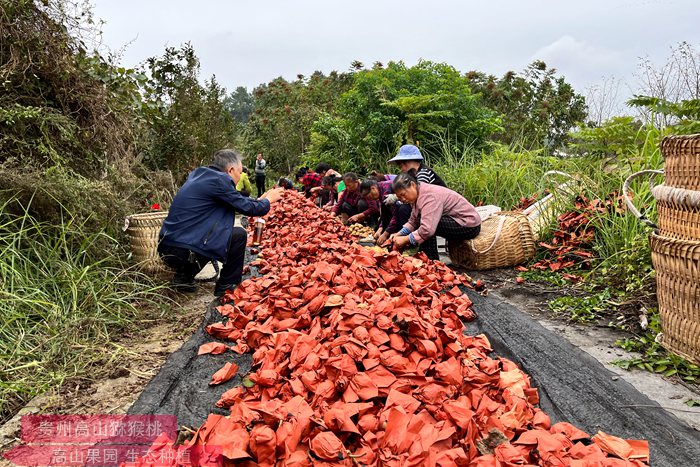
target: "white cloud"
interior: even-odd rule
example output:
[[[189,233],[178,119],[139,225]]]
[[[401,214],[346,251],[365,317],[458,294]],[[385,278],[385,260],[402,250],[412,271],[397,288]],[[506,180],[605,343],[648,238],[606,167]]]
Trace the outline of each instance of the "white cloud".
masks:
[[[502,0],[495,2],[468,2],[457,0],[437,0],[426,7],[426,3],[418,0],[356,0],[352,2],[256,0],[207,0],[197,3],[190,0],[94,0],[97,16],[106,19],[104,42],[115,50],[130,42],[124,53],[121,64],[132,67],[148,57],[162,54],[164,44],[175,46],[191,40],[201,61],[203,78],[214,74],[229,89],[241,84],[251,87],[281,75],[292,80],[298,72],[307,75],[316,70],[345,70],[354,58],[370,64],[374,61],[403,60],[409,65],[421,58],[447,62],[464,72],[475,69],[499,75],[509,70],[520,71],[533,59],[541,59],[558,70],[581,92],[607,75],[632,82],[638,57],[649,55],[655,62],[667,56],[669,47],[683,40],[696,44],[700,43],[700,30],[697,26],[700,4],[699,0],[588,0],[584,2],[553,0]]]
[[[547,63],[550,67],[554,67],[575,84],[587,83],[602,75],[617,75],[629,69],[629,63],[637,60],[633,54],[627,53],[621,49],[614,50],[606,47],[594,45],[568,35],[564,35],[550,44],[539,49],[531,56],[531,60],[541,59]]]

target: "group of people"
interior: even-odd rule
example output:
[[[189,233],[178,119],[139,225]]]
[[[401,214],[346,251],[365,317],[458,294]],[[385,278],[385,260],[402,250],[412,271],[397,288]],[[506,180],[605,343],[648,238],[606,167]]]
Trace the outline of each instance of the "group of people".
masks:
[[[373,172],[362,181],[355,172],[347,172],[341,176],[326,163],[320,163],[314,171],[302,171],[296,175],[307,197],[315,199],[322,208],[330,211],[346,224],[363,223],[376,227],[374,238],[379,245],[390,245],[395,249],[401,250],[410,247],[417,247],[431,259],[439,259],[436,236],[454,240],[475,238],[479,233],[481,220],[474,206],[458,193],[448,188],[440,176],[424,163],[424,159],[419,147],[412,145],[403,145],[395,157],[387,162],[397,164],[400,175],[384,174]]]
[[[386,175],[374,172],[363,180],[354,172],[339,174],[326,163],[319,163],[315,170],[300,170],[295,177],[305,195],[346,223],[363,223],[375,227],[374,237],[378,244],[401,250],[415,246],[431,259],[439,259],[436,235],[451,240],[472,239],[480,233],[481,218],[473,205],[458,193],[448,188],[438,174],[425,164],[420,149],[413,145],[404,145],[388,163],[395,163],[401,171],[399,175]],[[261,154],[256,156],[255,175],[258,198],[250,198],[252,187],[240,154],[231,150],[221,150],[215,154],[211,165],[193,170],[174,199],[160,233],[159,253],[166,263],[176,270],[172,285],[183,291],[195,290],[194,277],[210,260],[224,262],[214,293],[220,295],[233,288],[241,281],[247,235],[245,229],[233,226],[236,212],[248,216],[261,216],[267,214],[271,204],[278,202],[284,189],[294,189],[293,181],[282,177],[271,190],[265,191],[266,163]]]
[[[266,190],[266,162],[263,158],[262,153],[258,153],[255,162],[255,180],[257,192],[257,197],[260,198]],[[249,170],[246,166],[242,166],[242,172],[238,181],[235,187],[243,196],[250,197],[252,193],[252,187],[249,176]]]

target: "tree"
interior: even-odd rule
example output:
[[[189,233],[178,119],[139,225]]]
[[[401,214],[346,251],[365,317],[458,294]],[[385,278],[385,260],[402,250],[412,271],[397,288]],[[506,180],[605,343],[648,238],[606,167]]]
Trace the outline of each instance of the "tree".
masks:
[[[327,76],[318,71],[307,78],[300,74],[295,81],[290,82],[281,77],[255,88],[253,95],[255,109],[249,120],[246,133],[246,149],[251,155],[262,151],[272,169],[291,174],[298,164],[311,141],[311,129],[315,121],[324,113],[333,113],[339,97],[349,88],[352,81],[352,74],[332,72]]]
[[[146,97],[153,103],[151,119],[151,143],[146,154],[145,162],[152,168],[172,170],[180,181],[194,168],[208,161],[216,150],[232,145],[238,132],[236,123],[224,104],[226,93],[213,76],[202,86],[199,82],[199,61],[191,44],[187,43],[180,48],[168,47],[162,57],[152,57],[145,62],[150,79],[146,87]]]
[[[32,171],[57,167],[69,168],[87,177],[100,176],[111,164],[130,165],[134,163],[137,143],[141,128],[136,121],[142,102],[138,87],[137,75],[134,71],[114,66],[94,51],[87,48],[82,39],[70,34],[79,32],[81,22],[66,11],[77,8],[82,18],[93,19],[88,8],[67,1],[3,1],[0,10],[0,166],[23,166]],[[87,37],[94,31],[84,31]]]
[[[474,91],[481,94],[485,105],[499,113],[503,120],[503,130],[496,135],[497,139],[506,144],[516,143],[530,149],[546,146],[553,148],[563,145],[567,139],[569,131],[578,123],[586,119],[586,107],[584,97],[576,93],[571,85],[565,81],[564,77],[556,76],[556,69],[548,68],[545,62],[537,60],[531,63],[520,75],[509,70],[501,79],[474,70],[466,75]]]
[[[637,95],[649,97],[670,103],[679,103],[683,101],[700,100],[700,50],[686,42],[682,42],[675,47],[671,49],[671,53],[663,65],[656,65],[647,57],[641,58],[636,76],[639,82],[639,87]],[[670,112],[665,114],[657,114],[657,120],[655,124],[665,126],[673,124],[679,119]],[[651,113],[653,109],[643,106],[638,107],[647,122],[651,119]]]
[[[599,126],[613,117],[622,114],[622,105],[618,98],[621,81],[613,77],[603,77],[601,82],[591,86],[587,89],[586,102],[588,109],[587,124],[591,126]]]
[[[254,110],[255,105],[253,96],[249,93],[245,87],[239,86],[224,100],[224,104],[235,120],[239,123],[244,124],[248,122]]]
[[[672,102],[659,98],[647,96],[636,96],[627,102],[629,105],[637,108],[644,109],[643,113],[655,116],[648,125],[659,122],[665,122],[664,126],[658,125],[669,134],[690,134],[700,132],[700,99],[694,99],[682,100],[678,102]]]
[[[390,62],[385,68],[377,67],[355,73],[352,88],[341,97],[337,115],[326,115],[314,124],[308,160],[340,160],[349,168],[362,172],[384,166],[386,159],[396,151],[401,144],[410,143],[420,144],[426,154],[435,156],[439,154],[437,136],[447,133],[457,139],[460,144],[465,144],[477,149],[483,148],[490,134],[498,130],[498,119],[487,109],[480,104],[478,96],[472,93],[467,80],[455,69],[448,64],[420,61],[416,66],[408,67],[402,62]]]

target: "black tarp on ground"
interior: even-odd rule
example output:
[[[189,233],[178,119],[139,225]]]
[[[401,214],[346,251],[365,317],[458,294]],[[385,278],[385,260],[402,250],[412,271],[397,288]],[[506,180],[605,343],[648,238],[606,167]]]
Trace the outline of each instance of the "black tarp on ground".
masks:
[[[595,359],[509,304],[468,291],[478,317],[475,321],[467,324],[467,333],[472,334],[484,333],[488,336],[496,353],[517,362],[531,377],[533,383],[539,390],[542,409],[551,417],[552,422],[567,421],[593,435],[600,430],[622,438],[646,439],[650,442],[652,465],[677,467],[695,465],[700,456],[700,434],[653,402],[624,380],[616,378]],[[222,318],[214,308],[217,304],[214,300],[208,308],[205,319],[192,338],[170,357],[129,410],[129,414],[162,414],[177,415],[180,425],[199,426],[210,412],[228,413],[213,406],[224,391],[242,383],[240,379],[248,373],[252,360],[250,354],[241,356],[228,351],[221,355],[196,355],[201,344],[215,340],[204,331],[205,326]],[[208,385],[212,374],[228,361],[234,361],[240,368],[238,375],[229,382],[213,387]],[[654,406],[655,408],[629,406]]]
[[[227,351],[219,355],[208,354],[200,356],[196,355],[201,344],[218,340],[207,334],[204,328],[208,325],[222,320],[222,316],[214,309],[218,304],[218,299],[209,304],[202,324],[191,338],[177,351],[170,356],[159,372],[149,383],[140,396],[129,409],[128,414],[151,414],[176,415],[180,425],[199,426],[211,412],[227,415],[229,410],[216,408],[214,404],[218,401],[222,393],[231,388],[241,384],[242,378],[249,372],[252,362],[252,354],[239,355],[231,351]],[[210,377],[227,362],[235,362],[239,367],[238,374],[228,382],[215,386],[209,386]],[[231,341],[225,344],[232,345]]]
[[[242,383],[242,378],[249,372],[252,362],[252,354],[239,355],[231,351],[227,351],[219,355],[196,355],[201,344],[217,341],[232,345],[231,342],[218,341],[205,331],[207,325],[224,320],[223,316],[215,310],[220,302],[212,296],[212,300],[207,308],[203,321],[194,334],[181,348],[170,356],[161,368],[159,372],[149,383],[139,397],[129,409],[128,414],[157,414],[177,416],[180,425],[197,427],[202,424],[211,411],[225,415],[229,412],[215,407],[215,403],[225,391]],[[227,362],[235,362],[239,367],[238,374],[228,382],[215,386],[209,386],[210,377]],[[258,274],[256,269],[251,267],[252,271],[244,275],[244,280]],[[246,249],[245,264],[249,264],[253,259]]]
[[[541,407],[551,418],[552,422],[567,421],[593,435],[599,430],[623,438],[649,440],[652,466],[683,466],[700,465],[700,434],[637,390],[632,385],[615,375],[587,353],[572,345],[569,341],[545,328],[539,323],[509,304],[493,298],[486,298],[473,291],[467,291],[478,319],[467,324],[467,333],[472,334],[485,333],[490,340],[495,352],[517,363],[531,377],[533,385],[538,388],[541,400]]]

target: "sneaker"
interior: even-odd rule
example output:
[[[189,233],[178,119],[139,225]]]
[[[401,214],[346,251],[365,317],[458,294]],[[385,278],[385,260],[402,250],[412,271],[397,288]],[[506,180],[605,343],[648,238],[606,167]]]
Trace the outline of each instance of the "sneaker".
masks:
[[[179,292],[188,293],[192,293],[196,292],[197,288],[194,279],[180,274],[175,274],[170,284],[171,288]]]
[[[178,292],[185,293],[193,293],[197,291],[197,286],[194,282],[190,283],[186,283],[171,281],[170,287]]]
[[[237,287],[238,283],[234,283],[234,284],[221,285],[217,284],[215,287],[214,292],[215,297],[221,297],[225,294],[227,290],[233,290]]]

